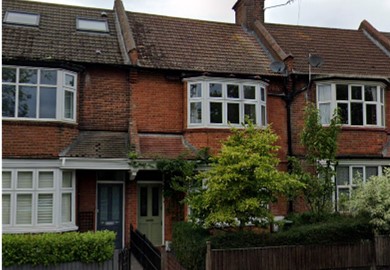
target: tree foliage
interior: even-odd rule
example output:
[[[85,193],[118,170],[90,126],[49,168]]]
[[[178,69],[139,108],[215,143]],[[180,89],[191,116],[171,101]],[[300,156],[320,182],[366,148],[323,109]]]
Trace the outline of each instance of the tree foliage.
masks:
[[[293,174],[298,177],[305,187],[303,190],[304,196],[312,212],[320,216],[327,213],[331,208],[331,200],[334,189],[333,177],[335,176],[335,172],[337,145],[337,140],[340,129],[340,120],[336,113],[330,121],[329,125],[325,126],[321,124],[319,112],[312,103],[307,105],[305,112],[305,118],[304,127],[301,133],[301,144],[305,147],[306,151],[305,159],[303,162],[295,158],[291,158],[293,170]]]
[[[349,203],[351,212],[356,215],[361,214],[369,217],[371,225],[372,225],[377,233],[390,233],[390,170],[386,169],[383,176],[373,176],[365,183],[361,182],[358,188],[353,192],[352,197]]]
[[[211,158],[210,169],[202,172],[194,178],[200,188],[194,189],[188,193],[186,200],[192,209],[191,217],[198,222],[207,227],[212,227],[217,225],[242,226],[249,222],[257,224],[270,221],[272,216],[268,206],[270,202],[276,201],[278,195],[282,194],[292,186],[296,187],[300,184],[288,174],[277,170],[279,162],[277,152],[279,148],[276,144],[278,138],[269,127],[265,129],[258,129],[249,120],[243,129],[232,129],[232,135],[223,143],[219,154]]]

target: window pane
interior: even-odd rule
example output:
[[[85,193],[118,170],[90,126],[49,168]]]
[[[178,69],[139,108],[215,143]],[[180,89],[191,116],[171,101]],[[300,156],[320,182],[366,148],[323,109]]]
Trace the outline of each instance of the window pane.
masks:
[[[201,123],[202,121],[202,103],[200,102],[193,102],[191,103],[190,104],[190,123]]]
[[[3,190],[5,188],[11,188],[12,180],[12,176],[11,172],[4,172],[3,170],[2,175],[2,186]]]
[[[240,123],[240,119],[239,104],[233,103],[228,103],[228,122],[236,124],[238,124]]]
[[[363,104],[361,103],[351,103],[351,124],[354,125],[363,125]]]
[[[106,21],[100,20],[96,20],[80,19],[81,18],[77,19],[77,29],[82,30],[96,31],[103,32],[108,32],[108,26]]]
[[[248,115],[250,119],[253,123],[253,124],[257,124],[256,111],[256,105],[252,104],[244,104],[244,111],[245,115]]]
[[[152,190],[152,215],[155,216],[159,216],[160,203],[159,188],[157,187],[153,187]]]
[[[17,194],[16,216],[16,224],[32,224],[32,194]]]
[[[40,82],[41,84],[56,85],[57,83],[57,71],[55,70],[41,70],[41,78]]]
[[[38,194],[38,215],[37,220],[38,224],[51,223],[53,222],[53,194]]]
[[[349,167],[338,166],[336,170],[336,184],[339,185],[349,185]]]
[[[2,197],[2,224],[10,224],[10,216],[11,202],[11,198],[10,194],[3,194]]]
[[[198,98],[202,96],[202,92],[201,85],[200,83],[195,83],[197,84],[190,84],[190,98]]]
[[[261,95],[261,101],[265,101],[265,89],[264,88],[260,88],[261,92],[260,91]]]
[[[339,188],[338,191],[338,210],[340,211],[344,211],[348,210],[348,206],[347,203],[350,197],[350,189],[348,188]]]
[[[244,85],[244,98],[247,99],[256,99],[256,90],[255,92],[256,87],[254,86],[250,86]]]
[[[6,13],[5,22],[10,23],[20,24],[33,25],[38,25],[39,23],[39,15],[37,14],[28,13],[14,12],[8,12]]]
[[[367,104],[366,107],[366,118],[367,124],[372,125],[376,125],[377,123],[377,114],[376,105],[371,104]]]
[[[2,70],[2,82],[8,82],[15,83],[16,81],[16,69],[14,68],[4,67]]]
[[[352,173],[353,177],[352,182],[353,184],[357,184],[361,179],[362,181],[363,175],[363,167],[353,167],[352,169]]]
[[[39,117],[42,118],[56,118],[56,88],[42,87],[41,86],[40,93],[40,102]]]
[[[19,89],[19,100],[18,117],[23,117],[34,118],[36,117],[37,93],[36,94],[37,89],[36,87],[28,86],[21,86]]]
[[[338,111],[340,118],[342,124],[348,124],[349,119],[348,104],[342,103],[337,103]]]
[[[261,106],[261,125],[264,126],[266,125],[266,108],[265,106]]]
[[[74,87],[75,87],[75,76],[69,74],[65,74],[65,86]]]
[[[73,221],[72,220],[72,210],[71,206],[72,198],[72,194],[70,193],[63,193],[62,196],[62,206],[61,210],[62,222],[64,223]]]
[[[38,187],[41,188],[53,188],[54,184],[54,173],[52,172],[39,172]]]
[[[362,100],[362,87],[360,86],[352,86],[352,99],[357,100]]]
[[[72,176],[73,176],[72,172],[63,172],[62,187],[65,188],[71,188],[72,186]]]
[[[15,86],[11,85],[3,85],[2,88],[2,116],[5,117],[14,117],[15,115]]]
[[[21,68],[20,70],[19,77],[19,81],[20,83],[37,84],[37,69],[25,69]]]
[[[327,101],[331,100],[331,85],[319,85],[318,88],[318,100],[321,101]]]
[[[377,98],[377,87],[375,86],[365,86],[365,101],[375,101],[379,100]]]
[[[227,97],[230,98],[239,98],[239,86],[237,85],[228,84],[227,87]]]
[[[148,206],[147,204],[148,200],[147,195],[147,188],[145,187],[141,187],[140,190],[140,216],[147,216],[147,210]]]
[[[319,107],[319,111],[321,120],[321,124],[329,124],[330,122],[330,104],[326,103],[327,104],[320,104]]]
[[[69,91],[65,91],[65,96],[64,113],[64,117],[68,119],[73,119],[74,117],[74,93]]]
[[[348,97],[348,85],[342,85],[338,84],[340,85],[336,85],[336,99],[339,100],[346,100],[350,99]]]
[[[223,120],[222,114],[223,116],[222,107],[222,103],[210,103],[210,122],[213,123],[222,123],[222,118]]]
[[[370,177],[374,176],[377,176],[378,174],[378,167],[376,166],[367,166],[366,169],[366,179],[367,181]]]
[[[210,83],[209,88],[209,93],[210,97],[222,97],[222,84],[212,83]]]
[[[17,177],[17,188],[32,188],[33,184],[33,173],[31,172],[18,172]]]

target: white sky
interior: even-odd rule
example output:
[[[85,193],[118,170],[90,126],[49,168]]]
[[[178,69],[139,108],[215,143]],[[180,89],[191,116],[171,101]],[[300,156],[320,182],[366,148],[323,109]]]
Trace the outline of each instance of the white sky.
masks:
[[[293,0],[289,5],[265,10],[265,22],[299,25],[305,25],[338,28],[354,29],[358,29],[361,22],[365,19],[371,23],[378,31],[390,32],[390,0]],[[237,0],[122,0],[127,11],[131,11],[172,16],[234,23],[234,11],[231,9]],[[105,8],[112,9],[114,0],[34,0],[37,1]],[[267,7],[286,3],[289,0],[265,0],[265,6]]]

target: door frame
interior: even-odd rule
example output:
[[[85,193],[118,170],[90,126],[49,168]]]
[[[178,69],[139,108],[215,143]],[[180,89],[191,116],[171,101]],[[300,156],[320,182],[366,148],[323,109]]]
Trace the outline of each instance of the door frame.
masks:
[[[160,245],[164,245],[165,243],[165,200],[163,194],[163,185],[162,181],[144,181],[140,180],[142,181],[137,181],[137,207],[136,211],[137,217],[137,227],[138,229],[139,217],[139,211],[140,207],[139,202],[140,190],[140,186],[144,185],[160,185],[161,187],[161,204],[162,210],[161,208],[162,222],[162,244]]]
[[[115,181],[103,180],[101,181],[96,181],[96,200],[95,209],[98,210],[98,199],[99,201],[98,194],[98,185],[101,184],[121,184],[122,186],[122,247],[124,247],[125,243],[125,226],[126,222],[125,217],[125,183],[122,181]],[[95,231],[97,231],[98,216],[98,212],[96,210],[95,212]]]

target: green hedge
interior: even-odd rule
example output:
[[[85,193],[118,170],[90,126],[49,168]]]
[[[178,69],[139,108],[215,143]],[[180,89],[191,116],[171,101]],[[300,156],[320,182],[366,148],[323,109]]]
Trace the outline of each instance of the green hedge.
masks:
[[[52,265],[62,263],[78,261],[84,263],[103,262],[112,259],[114,251],[115,232],[110,231],[100,231],[96,232],[90,232],[82,233],[72,232],[59,234],[55,233],[35,234],[3,234],[2,239],[2,266],[6,266],[29,264],[34,266],[39,265]]]

